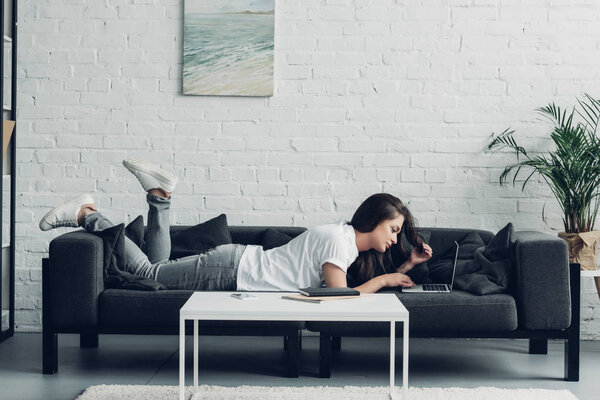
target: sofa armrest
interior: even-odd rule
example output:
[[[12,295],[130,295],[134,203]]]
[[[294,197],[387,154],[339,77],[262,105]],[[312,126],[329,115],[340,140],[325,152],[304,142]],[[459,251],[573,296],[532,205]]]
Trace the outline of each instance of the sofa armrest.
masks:
[[[65,330],[78,331],[82,329],[96,327],[98,320],[98,296],[104,290],[103,275],[103,240],[98,236],[82,231],[77,231],[61,235],[52,240],[49,247],[49,255],[48,270],[44,272],[45,286],[49,292],[43,292],[44,304],[50,306],[50,311],[44,314],[51,319],[50,325],[54,331]]]
[[[571,303],[568,248],[565,241],[555,236],[539,232],[527,231],[514,232],[514,252],[516,271],[515,296],[520,328],[530,330],[566,329],[570,326],[571,316]]]

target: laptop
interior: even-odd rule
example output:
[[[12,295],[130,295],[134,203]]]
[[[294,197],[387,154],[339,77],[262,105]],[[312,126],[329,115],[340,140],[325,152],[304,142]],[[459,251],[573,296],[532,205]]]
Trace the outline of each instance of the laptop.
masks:
[[[450,284],[427,284],[417,285],[411,288],[402,287],[402,293],[450,293],[452,292],[455,274],[457,264],[457,260],[459,249],[459,245],[455,240],[455,254],[453,270],[452,275],[452,279]]]

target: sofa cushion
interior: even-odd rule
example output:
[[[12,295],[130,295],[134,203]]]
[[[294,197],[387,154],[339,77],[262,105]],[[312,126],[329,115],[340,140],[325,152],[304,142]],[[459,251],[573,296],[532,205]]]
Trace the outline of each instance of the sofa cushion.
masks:
[[[460,291],[455,291],[451,293],[421,294],[397,294],[399,299],[409,311],[410,315],[409,329],[411,333],[420,334],[434,333],[448,335],[457,332],[505,331],[514,331],[517,327],[517,314],[515,301],[512,296],[505,294],[498,294],[483,296],[479,296]],[[389,335],[389,324],[377,322],[307,322],[307,328],[312,331],[324,332],[337,336],[384,336]],[[402,329],[397,329],[398,335],[402,335]]]
[[[232,243],[232,240],[225,213],[205,222],[171,234],[171,239],[172,245],[170,258],[175,259],[191,255],[201,254],[219,245]]]
[[[99,295],[99,324],[104,327],[168,327],[179,328],[179,311],[192,294],[192,290],[164,290],[152,292],[112,289],[107,289]],[[200,332],[205,334],[214,328],[265,329],[273,331],[280,329],[295,328],[302,329],[305,323],[300,321],[203,321],[199,324]]]
[[[514,298],[507,294],[497,294],[482,296],[462,291],[454,291],[450,293],[437,293],[416,295],[398,293],[398,298],[412,314],[411,324],[417,331],[511,331],[516,329],[518,323],[516,305]]]

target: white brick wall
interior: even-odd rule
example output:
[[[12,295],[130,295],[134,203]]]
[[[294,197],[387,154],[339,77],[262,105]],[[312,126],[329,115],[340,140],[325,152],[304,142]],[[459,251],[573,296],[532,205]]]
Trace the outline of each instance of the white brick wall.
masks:
[[[360,201],[373,192],[389,191],[409,202],[422,225],[472,227],[495,231],[511,220],[518,228],[551,232],[539,218],[544,202],[552,225],[560,227],[558,208],[547,188],[534,182],[525,192],[513,187],[498,188],[497,177],[512,156],[483,154],[490,133],[512,126],[533,146],[541,145],[548,128],[535,120],[534,108],[552,101],[568,106],[586,91],[600,97],[600,76],[597,67],[600,57],[600,4],[586,0],[276,0],[274,97],[267,98],[199,97],[181,95],[182,29],[182,1],[178,0],[20,0],[18,183],[17,210],[17,329],[22,331],[40,330],[41,261],[51,239],[63,231],[41,233],[36,222],[51,207],[83,190],[93,192],[101,209],[116,220],[130,219],[145,211],[142,192],[120,163],[127,156],[149,158],[182,177],[174,202],[173,223],[195,223],[226,211],[231,224],[278,224],[311,225],[349,218]],[[582,331],[585,338],[600,338],[600,309],[591,278],[583,281]]]

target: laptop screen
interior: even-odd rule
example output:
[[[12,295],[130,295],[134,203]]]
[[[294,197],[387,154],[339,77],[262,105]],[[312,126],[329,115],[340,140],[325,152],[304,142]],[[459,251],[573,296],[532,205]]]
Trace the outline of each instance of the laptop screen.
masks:
[[[454,290],[453,289],[453,286],[455,275],[457,264],[457,260],[459,249],[459,245],[456,241],[454,242],[456,247],[455,252],[455,256],[453,268],[451,284],[450,285],[450,291]]]

